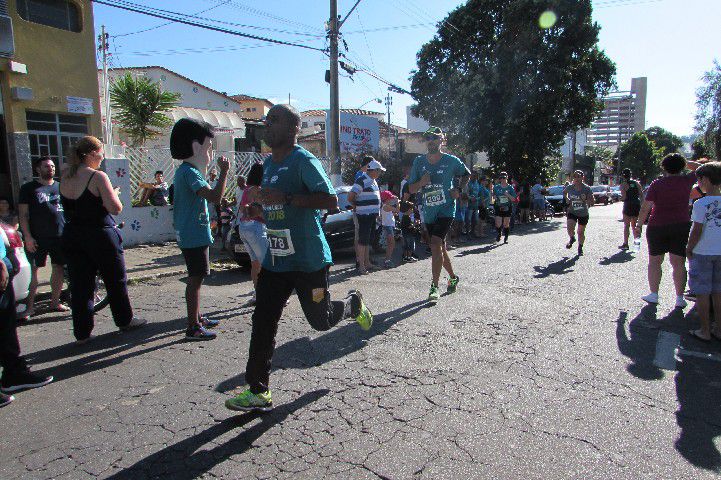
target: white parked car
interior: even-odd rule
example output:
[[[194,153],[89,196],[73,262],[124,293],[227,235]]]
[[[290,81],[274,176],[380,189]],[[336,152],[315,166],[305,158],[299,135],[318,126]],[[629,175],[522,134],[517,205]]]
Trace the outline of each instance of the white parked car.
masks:
[[[14,267],[15,273],[13,280],[13,286],[16,302],[22,301],[26,299],[28,295],[31,276],[31,267],[26,256],[23,241],[18,231],[10,225],[0,222],[0,241],[4,242],[7,251],[7,255]]]

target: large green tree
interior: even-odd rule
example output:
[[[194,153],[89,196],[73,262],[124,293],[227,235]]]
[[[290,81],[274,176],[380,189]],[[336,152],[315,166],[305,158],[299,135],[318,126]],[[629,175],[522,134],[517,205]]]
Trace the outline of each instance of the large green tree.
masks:
[[[640,179],[643,183],[648,183],[656,177],[660,171],[660,161],[663,153],[663,149],[655,146],[644,132],[637,132],[627,141],[620,146],[618,150],[620,169],[629,168],[635,177]]]
[[[615,71],[614,63],[597,47],[599,26],[591,20],[591,0],[470,0],[453,11],[442,21],[435,37],[422,47],[417,56],[418,67],[411,76],[412,93],[417,102],[415,113],[448,130],[450,147],[459,146],[468,151],[486,151],[494,169],[507,169],[524,179],[542,174],[545,159],[555,157],[566,133],[589,126],[603,105],[597,100],[612,88]],[[557,22],[548,28],[539,27],[539,19],[545,10],[552,10]]]
[[[134,77],[129,72],[116,79],[110,86],[109,94],[112,108],[121,128],[131,138],[131,143],[135,146],[144,144],[148,139],[156,137],[162,134],[162,129],[172,126],[172,120],[165,114],[178,104],[181,94],[172,92],[163,92],[159,84],[144,76]]]
[[[663,149],[662,155],[678,152],[682,147],[684,142],[681,138],[659,126],[655,126],[645,130],[644,132],[648,138],[650,140],[654,143],[656,147]]]
[[[706,149],[714,155],[716,159],[721,160],[721,63],[715,60],[713,68],[702,76],[703,86],[697,90],[697,99],[696,130],[702,133]]]

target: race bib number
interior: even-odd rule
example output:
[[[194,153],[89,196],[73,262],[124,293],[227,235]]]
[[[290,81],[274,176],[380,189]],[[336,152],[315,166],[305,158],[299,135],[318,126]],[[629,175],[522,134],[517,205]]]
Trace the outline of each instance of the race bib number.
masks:
[[[503,195],[498,197],[498,203],[502,205],[508,204],[509,202],[509,201],[508,197],[503,194]]]
[[[289,229],[275,230],[271,229],[267,229],[267,235],[270,251],[272,256],[289,256],[295,254],[295,251]]]
[[[577,211],[584,210],[584,202],[583,202],[579,200],[574,200],[571,202],[571,206],[573,210]]]
[[[446,201],[445,193],[441,185],[433,185],[429,190],[424,193],[424,206],[436,206],[445,205]]]

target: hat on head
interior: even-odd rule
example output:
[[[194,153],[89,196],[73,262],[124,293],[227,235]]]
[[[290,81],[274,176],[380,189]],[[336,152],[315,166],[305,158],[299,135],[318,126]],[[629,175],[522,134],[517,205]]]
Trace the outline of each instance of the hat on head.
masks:
[[[440,137],[444,134],[441,128],[435,126],[431,126],[424,132],[423,136],[426,137]]]
[[[393,199],[397,199],[397,198],[391,191],[385,190],[381,192],[380,193],[380,197],[382,202],[386,202],[388,200]]]
[[[386,168],[383,167],[381,163],[376,160],[373,160],[368,163],[367,170],[377,170],[386,171]]]

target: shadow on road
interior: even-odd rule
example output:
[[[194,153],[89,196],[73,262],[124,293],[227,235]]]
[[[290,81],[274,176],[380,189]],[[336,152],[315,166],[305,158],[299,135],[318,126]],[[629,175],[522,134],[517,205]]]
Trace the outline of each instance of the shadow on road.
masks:
[[[461,257],[469,255],[478,254],[484,254],[489,252],[499,247],[501,244],[497,243],[493,243],[469,250],[466,250],[461,252],[456,255],[456,257]]]
[[[578,260],[578,255],[573,257],[565,257],[544,267],[540,266],[533,266],[535,273],[534,278],[545,278],[554,275],[560,275],[572,272],[572,268]]]
[[[600,266],[601,265],[607,266],[613,264],[619,264],[628,262],[634,259],[634,255],[633,255],[627,251],[622,250],[610,256],[602,258],[599,262]]]
[[[703,343],[691,338],[686,332],[698,322],[695,313],[691,312],[684,318],[679,309],[674,309],[665,317],[656,322],[656,305],[649,304],[642,308],[639,314],[628,324],[630,335],[626,335],[625,327],[627,312],[621,312],[617,321],[616,335],[619,351],[634,362],[627,367],[628,372],[642,380],[659,380],[665,373],[653,364],[661,325],[665,331],[680,335],[681,341],[677,356],[675,382],[678,406],[676,417],[680,432],[674,447],[687,461],[696,467],[715,472],[721,472],[721,454],[714,441],[721,435],[721,409],[719,401],[721,397],[721,365],[718,354],[721,350],[718,343]]]
[[[286,343],[275,349],[273,357],[273,370],[282,369],[303,369],[322,365],[362,349],[368,339],[384,333],[394,325],[402,320],[411,316],[427,307],[427,301],[419,301],[382,314],[374,315],[373,327],[367,332],[362,331],[355,322],[347,323],[313,339],[306,337],[299,338]],[[218,383],[215,390],[222,393],[232,390],[245,384],[244,373]]]
[[[185,317],[163,322],[151,322],[142,328],[125,332],[111,332],[99,335],[86,344],[78,347],[73,342],[26,354],[26,358],[31,365],[78,357],[66,363],[37,372],[55,376],[56,382],[106,368],[121,363],[130,358],[165,348],[185,341],[183,337],[164,343],[140,349],[136,348],[152,342],[179,336],[183,333],[186,325]]]
[[[243,454],[253,447],[254,442],[274,426],[281,424],[291,415],[310,404],[317,401],[329,393],[328,388],[307,393],[290,403],[275,408],[272,412],[264,414],[249,413],[231,417],[193,436],[165,448],[143,459],[131,466],[107,478],[117,480],[123,479],[134,480],[141,478],[165,478],[177,480],[188,480],[198,478],[219,464],[231,457]],[[213,442],[217,438],[231,431],[247,426],[256,419],[260,421],[226,442],[207,449],[202,447]]]
[[[626,367],[627,371],[636,377],[643,380],[658,380],[664,377],[663,371],[654,364],[655,349],[658,333],[658,328],[648,328],[652,325],[645,322],[656,321],[657,304],[648,304],[642,308],[640,313],[628,323],[628,336],[625,327],[629,313],[621,311],[617,320],[616,339],[619,352],[630,359],[632,363]]]

